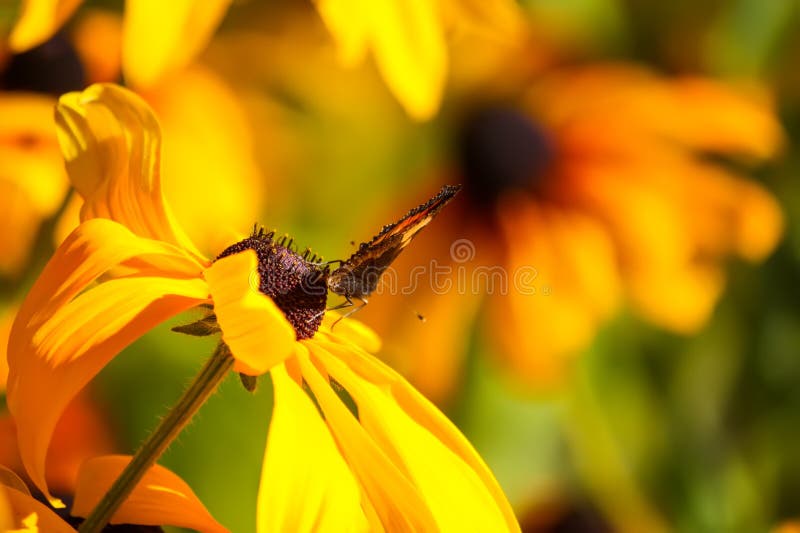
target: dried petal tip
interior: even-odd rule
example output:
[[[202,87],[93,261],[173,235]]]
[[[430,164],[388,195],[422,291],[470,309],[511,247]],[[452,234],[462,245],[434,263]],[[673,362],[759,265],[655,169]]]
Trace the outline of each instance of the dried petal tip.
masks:
[[[326,281],[328,268],[315,264],[317,258],[308,254],[298,254],[292,247],[294,242],[286,236],[274,240],[275,233],[256,226],[252,235],[224,250],[216,259],[236,254],[248,249],[254,250],[258,258],[258,270],[260,281],[258,290],[272,299],[293,327],[299,340],[313,337],[321,325],[327,301],[327,288]]]

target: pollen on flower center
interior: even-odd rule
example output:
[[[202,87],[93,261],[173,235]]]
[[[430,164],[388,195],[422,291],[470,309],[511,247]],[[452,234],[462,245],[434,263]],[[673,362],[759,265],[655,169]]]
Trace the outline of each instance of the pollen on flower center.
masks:
[[[273,233],[259,229],[249,237],[225,249],[217,258],[218,259],[250,249],[255,250],[258,260],[258,270],[260,281],[258,290],[272,299],[294,328],[298,340],[312,338],[321,325],[327,301],[326,267],[322,268],[295,251],[283,239],[275,240]]]
[[[466,192],[474,202],[483,205],[491,204],[505,191],[517,189],[533,190],[541,183],[554,156],[552,143],[545,132],[529,117],[518,110],[502,107],[489,107],[472,116],[463,126],[458,146]]]

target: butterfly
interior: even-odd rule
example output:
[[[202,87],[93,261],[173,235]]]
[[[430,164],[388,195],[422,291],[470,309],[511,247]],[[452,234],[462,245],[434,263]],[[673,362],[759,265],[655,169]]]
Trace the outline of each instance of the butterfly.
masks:
[[[461,189],[461,185],[446,185],[437,194],[426,202],[412,209],[397,222],[384,226],[378,234],[369,242],[360,244],[359,249],[346,260],[336,260],[340,265],[327,276],[327,288],[332,292],[344,297],[346,301],[328,310],[335,310],[353,306],[352,298],[359,300],[362,304],[342,317],[348,316],[361,309],[368,303],[367,298],[376,289],[381,276],[402,251],[421,230],[430,223],[439,212]]]

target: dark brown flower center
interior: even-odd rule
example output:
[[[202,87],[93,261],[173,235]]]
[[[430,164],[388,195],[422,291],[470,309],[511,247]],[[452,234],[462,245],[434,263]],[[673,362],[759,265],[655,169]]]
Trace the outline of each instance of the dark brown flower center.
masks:
[[[44,93],[57,96],[70,91],[82,90],[86,84],[84,70],[77,53],[68,40],[61,34],[57,34],[46,42],[27,51],[11,56],[4,68],[0,72],[0,88],[9,91],[26,91]]]
[[[327,301],[327,286],[326,281],[328,268],[314,264],[313,259],[297,253],[285,239],[274,239],[273,233],[267,233],[262,229],[255,232],[249,237],[225,249],[217,258],[218,259],[250,249],[255,250],[258,260],[258,271],[260,279],[259,291],[271,298],[293,326],[298,340],[314,337],[321,324]]]
[[[463,126],[458,145],[458,149],[466,192],[473,202],[481,206],[490,206],[503,193],[510,190],[534,190],[541,184],[554,157],[553,146],[545,131],[521,111],[506,107],[490,107],[482,110],[470,118]]]

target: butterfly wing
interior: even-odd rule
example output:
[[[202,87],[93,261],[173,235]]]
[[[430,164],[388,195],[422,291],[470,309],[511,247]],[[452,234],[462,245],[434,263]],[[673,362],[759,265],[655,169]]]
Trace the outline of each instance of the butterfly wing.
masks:
[[[368,243],[362,243],[357,251],[329,276],[329,286],[333,292],[347,296],[364,297],[374,291],[382,274],[411,241],[438,213],[455,195],[461,189],[460,185],[444,186],[439,193],[426,202],[412,209],[397,222],[387,225]]]

